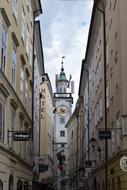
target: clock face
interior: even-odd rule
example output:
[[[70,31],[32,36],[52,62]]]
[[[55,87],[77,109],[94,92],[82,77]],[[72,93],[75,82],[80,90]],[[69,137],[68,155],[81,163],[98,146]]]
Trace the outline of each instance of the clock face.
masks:
[[[68,107],[64,105],[62,105],[58,107],[57,110],[57,114],[61,117],[65,117],[68,113]]]

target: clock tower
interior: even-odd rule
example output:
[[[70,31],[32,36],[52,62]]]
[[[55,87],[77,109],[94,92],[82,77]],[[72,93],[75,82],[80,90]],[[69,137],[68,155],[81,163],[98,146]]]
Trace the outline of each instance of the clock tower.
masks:
[[[72,112],[73,97],[72,96],[72,90],[70,90],[70,86],[72,86],[73,82],[72,80],[71,82],[71,75],[69,80],[67,80],[66,75],[64,71],[63,63],[63,59],[62,58],[61,67],[61,71],[59,75],[56,75],[56,93],[54,93],[55,110],[54,115],[54,162],[55,160],[54,167],[54,182],[56,183],[55,185],[57,190],[61,190],[65,189],[66,173],[66,156],[67,149],[67,130],[65,127],[66,124],[71,116]]]

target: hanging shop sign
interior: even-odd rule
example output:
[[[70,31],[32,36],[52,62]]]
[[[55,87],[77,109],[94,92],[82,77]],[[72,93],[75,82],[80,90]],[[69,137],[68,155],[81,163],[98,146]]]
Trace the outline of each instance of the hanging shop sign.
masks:
[[[30,137],[30,133],[29,132],[17,131],[15,132],[13,132],[13,140],[16,141],[29,141]]]
[[[111,139],[111,131],[109,130],[105,130],[107,131],[99,131],[99,139],[102,140]]]
[[[92,161],[90,160],[86,160],[85,163],[85,168],[92,168]]]
[[[48,171],[48,165],[44,164],[39,164],[39,173],[44,173],[42,172]]]

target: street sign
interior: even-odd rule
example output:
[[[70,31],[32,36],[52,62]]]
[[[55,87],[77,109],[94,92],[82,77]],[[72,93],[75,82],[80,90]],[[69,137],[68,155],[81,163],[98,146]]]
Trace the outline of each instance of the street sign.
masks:
[[[86,160],[85,163],[85,168],[92,168],[92,161]]]
[[[111,139],[111,131],[109,130],[105,130],[107,131],[99,131],[99,139],[102,140]]]
[[[43,164],[39,164],[39,173],[41,173],[47,171],[48,171],[48,165]]]
[[[30,133],[28,132],[21,131],[17,131],[13,133],[13,140],[16,141],[29,141],[30,137]]]

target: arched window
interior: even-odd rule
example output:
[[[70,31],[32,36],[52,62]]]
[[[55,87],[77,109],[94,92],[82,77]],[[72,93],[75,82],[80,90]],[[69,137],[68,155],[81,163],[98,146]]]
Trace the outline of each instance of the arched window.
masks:
[[[3,183],[0,179],[0,190],[3,190]]]
[[[14,190],[14,186],[13,177],[14,176],[10,175],[9,182],[9,190]]]

